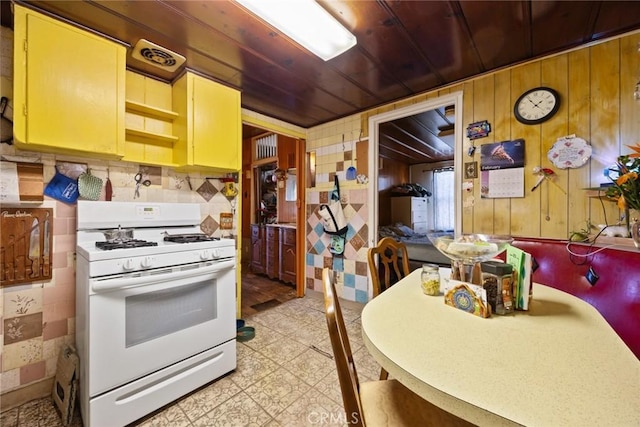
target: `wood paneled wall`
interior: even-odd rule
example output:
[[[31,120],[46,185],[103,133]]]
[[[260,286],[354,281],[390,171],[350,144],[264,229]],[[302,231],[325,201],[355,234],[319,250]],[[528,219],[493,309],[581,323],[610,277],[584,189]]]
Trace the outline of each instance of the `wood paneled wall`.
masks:
[[[379,200],[379,217],[378,221],[379,225],[387,225],[391,223],[391,188],[397,185],[409,182],[409,166],[387,158],[379,159],[380,167],[377,176],[378,180]]]
[[[286,170],[296,167],[296,161],[298,140],[294,138],[282,135],[278,135],[278,168]],[[286,192],[285,183],[283,182],[281,187],[279,183],[277,205],[278,213],[278,223],[295,223],[297,218],[297,208],[296,201],[286,201]]]
[[[456,91],[463,91],[464,106],[461,117],[465,129],[472,121],[489,120],[492,130],[488,137],[476,140],[474,145],[524,138],[526,143],[525,162],[525,197],[505,199],[481,199],[480,194],[480,180],[475,178],[473,192],[464,192],[463,233],[477,232],[566,239],[572,231],[584,228],[587,220],[593,224],[616,223],[621,214],[612,202],[588,196],[584,188],[595,187],[606,181],[602,171],[614,162],[618,154],[631,152],[625,145],[640,143],[640,102],[633,99],[634,87],[640,79],[640,33],[635,33],[601,43],[549,57],[465,81],[453,86],[371,111],[362,115],[363,129],[367,129],[368,117],[386,111]],[[545,123],[533,126],[521,124],[513,116],[514,101],[525,91],[536,86],[550,86],[561,94],[561,104],[558,113]],[[573,169],[558,169],[547,158],[547,152],[557,139],[570,134],[583,138],[592,145],[593,155],[586,165]],[[555,185],[545,183],[532,193],[531,189],[538,178],[532,170],[536,166],[552,168],[556,173]],[[471,143],[465,136],[463,162],[480,161],[480,149],[476,150],[473,158],[465,154]]]

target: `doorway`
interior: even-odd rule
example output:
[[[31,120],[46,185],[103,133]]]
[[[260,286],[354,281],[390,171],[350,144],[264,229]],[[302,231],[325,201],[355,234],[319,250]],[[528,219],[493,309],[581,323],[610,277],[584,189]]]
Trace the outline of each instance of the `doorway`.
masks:
[[[241,283],[240,298],[242,314],[247,315],[272,307],[295,297],[304,295],[304,235],[296,236],[293,243],[289,231],[280,234],[287,235],[285,253],[286,264],[281,267],[286,273],[284,278],[276,272],[255,270],[251,265],[274,265],[273,253],[269,252],[270,258],[257,262],[252,258],[266,256],[267,235],[272,236],[281,224],[289,226],[289,230],[304,230],[304,225],[305,187],[304,176],[298,176],[297,171],[304,169],[305,140],[298,135],[285,135],[281,130],[244,122],[242,130],[243,152],[243,163],[241,176],[242,188],[242,211],[239,218],[242,235],[242,248],[240,258],[240,279]],[[295,247],[295,261],[290,255]],[[279,262],[279,254],[277,250],[275,263]],[[291,180],[296,182],[296,186],[288,185]],[[265,142],[270,150],[263,151]],[[257,150],[262,150],[259,156]]]
[[[459,234],[462,230],[462,193],[461,189],[462,181],[463,137],[461,113],[463,106],[463,97],[460,91],[398,109],[373,116],[369,118],[369,155],[368,162],[370,171],[380,171],[380,162],[385,162],[381,154],[380,142],[385,137],[381,130],[385,124],[392,123],[399,119],[412,117],[429,111],[452,108],[457,116],[452,129],[447,129],[447,132],[453,131],[454,200],[454,225],[454,233]],[[375,246],[379,238],[378,234],[380,205],[380,184],[377,179],[370,180],[368,199],[372,205],[369,211],[369,224],[371,224],[369,238],[369,247]]]

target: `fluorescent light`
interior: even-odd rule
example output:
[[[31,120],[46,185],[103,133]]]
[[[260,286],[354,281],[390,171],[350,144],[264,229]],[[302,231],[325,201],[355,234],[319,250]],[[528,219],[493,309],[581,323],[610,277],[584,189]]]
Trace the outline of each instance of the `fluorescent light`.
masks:
[[[323,8],[313,0],[235,0],[240,4],[253,13],[261,18],[316,55],[326,61],[348,50],[356,44],[356,37],[345,28]]]

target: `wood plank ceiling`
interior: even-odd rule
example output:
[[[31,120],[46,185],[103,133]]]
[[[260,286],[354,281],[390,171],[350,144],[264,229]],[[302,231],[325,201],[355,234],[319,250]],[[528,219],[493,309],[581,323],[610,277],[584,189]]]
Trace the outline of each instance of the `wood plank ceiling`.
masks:
[[[328,62],[322,61],[244,10],[240,5],[231,0],[201,1],[138,1],[49,0],[21,1],[16,2],[48,12],[133,46],[142,37],[186,57],[186,67],[241,90],[243,107],[302,127],[308,128],[480,74],[640,28],[640,1],[473,1],[321,0],[317,1],[355,34],[359,43],[353,48]],[[181,72],[171,73],[134,59],[128,54],[128,67],[170,82]],[[445,126],[441,115],[430,120]],[[413,124],[424,131],[425,123],[417,124]],[[390,140],[399,134],[388,132]]]

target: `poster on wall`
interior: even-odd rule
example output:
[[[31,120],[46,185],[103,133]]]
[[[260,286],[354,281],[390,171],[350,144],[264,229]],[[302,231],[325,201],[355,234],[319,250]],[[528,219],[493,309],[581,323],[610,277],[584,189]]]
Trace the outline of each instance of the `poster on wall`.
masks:
[[[523,139],[481,145],[481,152],[480,166],[481,174],[481,198],[507,198],[524,197],[524,163],[525,143]]]

